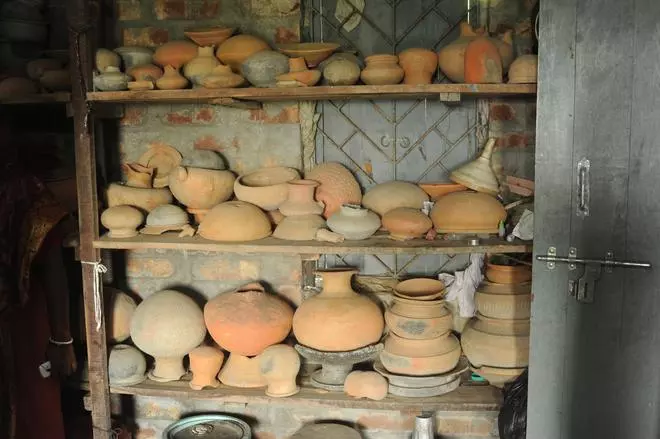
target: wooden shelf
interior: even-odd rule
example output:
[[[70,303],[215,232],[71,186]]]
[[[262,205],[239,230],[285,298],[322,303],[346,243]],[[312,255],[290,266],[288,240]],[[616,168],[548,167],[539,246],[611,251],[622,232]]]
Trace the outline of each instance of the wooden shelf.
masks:
[[[398,85],[376,86],[359,85],[355,86],[327,86],[292,88],[272,88],[198,89],[106,92],[88,92],[87,97],[88,101],[114,103],[192,103],[230,104],[237,101],[255,101],[259,102],[282,101],[377,99],[415,99],[428,98],[449,101],[460,100],[461,95],[472,96],[532,96],[536,94],[536,84],[432,84],[428,85]]]
[[[0,105],[17,105],[40,104],[44,104],[67,103],[71,101],[71,94],[68,92],[58,92],[56,93],[47,93],[28,95],[12,98],[0,99]]]
[[[496,238],[481,240],[480,245],[470,246],[466,240],[438,240],[431,241],[419,239],[404,242],[391,240],[384,233],[361,241],[346,241],[342,243],[330,243],[314,241],[288,241],[271,237],[251,242],[217,242],[204,239],[199,236],[179,238],[177,233],[167,233],[159,236],[145,235],[122,239],[104,237],[94,241],[94,248],[123,250],[158,249],[208,251],[231,253],[256,253],[307,254],[414,254],[418,255],[431,254],[499,253],[526,253],[532,251],[532,244],[517,240],[512,243]]]

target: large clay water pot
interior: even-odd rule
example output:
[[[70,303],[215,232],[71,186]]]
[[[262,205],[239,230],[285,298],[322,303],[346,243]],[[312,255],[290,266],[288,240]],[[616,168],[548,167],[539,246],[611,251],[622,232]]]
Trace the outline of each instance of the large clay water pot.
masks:
[[[436,53],[430,50],[421,48],[412,48],[404,51],[399,54],[399,62],[405,73],[403,83],[411,85],[417,85],[430,84],[433,80],[433,76],[437,71],[438,61],[438,57]]]
[[[354,350],[375,343],[381,338],[384,326],[383,316],[379,307],[371,300],[356,293],[351,287],[351,279],[356,270],[350,269],[337,269],[318,272],[323,280],[323,288],[321,293],[306,300],[299,306],[294,315],[293,322],[294,335],[301,344],[321,351],[336,352]]]
[[[465,192],[451,193],[439,198],[431,211],[430,216],[437,232],[442,233],[473,234],[495,234],[499,232],[499,223],[507,218],[506,211],[501,203],[495,198],[489,195],[477,192]]]
[[[304,175],[306,179],[318,181],[321,185],[317,188],[316,195],[316,199],[324,203],[325,207],[323,215],[326,219],[339,210],[343,204],[360,204],[362,200],[362,193],[359,184],[351,172],[340,163],[331,162],[318,165]]]
[[[429,196],[418,186],[412,183],[401,181],[392,181],[378,184],[367,191],[364,196],[363,201],[363,206],[373,211],[382,217],[388,212],[399,207],[406,207],[421,210],[424,202],[429,200]]]
[[[487,318],[479,314],[476,319],[471,320],[466,326],[462,333],[461,342],[463,350],[472,365],[479,367],[484,365],[488,366],[506,368],[519,368],[526,367],[529,362],[529,320],[502,320]]]
[[[208,212],[200,224],[198,230],[199,235],[209,240],[230,242],[241,241],[251,241],[260,239],[270,236],[272,230],[270,221],[264,212],[252,204],[240,201],[229,201],[217,205]]]
[[[169,186],[172,193],[177,200],[186,206],[189,212],[194,214],[199,223],[207,211],[213,207],[227,200],[232,196],[235,177],[231,171],[189,167],[179,167],[169,175]]]

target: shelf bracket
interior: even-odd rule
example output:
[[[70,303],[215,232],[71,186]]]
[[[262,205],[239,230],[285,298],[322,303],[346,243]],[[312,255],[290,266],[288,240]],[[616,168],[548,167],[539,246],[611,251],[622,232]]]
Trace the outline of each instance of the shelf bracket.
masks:
[[[439,99],[441,102],[448,103],[460,103],[461,101],[461,93],[457,92],[444,92],[439,94]]]

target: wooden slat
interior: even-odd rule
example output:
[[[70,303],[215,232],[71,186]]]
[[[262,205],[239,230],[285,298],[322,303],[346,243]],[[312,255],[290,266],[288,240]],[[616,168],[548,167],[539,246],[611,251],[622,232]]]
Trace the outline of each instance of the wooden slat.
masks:
[[[67,103],[71,101],[71,93],[65,92],[59,92],[55,93],[45,93],[29,95],[11,98],[0,99],[0,105],[16,105],[39,104]]]

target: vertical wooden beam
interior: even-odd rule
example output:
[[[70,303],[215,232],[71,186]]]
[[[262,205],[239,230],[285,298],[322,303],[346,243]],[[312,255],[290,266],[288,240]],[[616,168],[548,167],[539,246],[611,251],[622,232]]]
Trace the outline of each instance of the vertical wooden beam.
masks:
[[[93,32],[99,4],[88,0],[68,0],[68,9],[70,56],[70,64],[72,83],[72,102],[73,112],[80,240],[80,256],[82,264],[82,278],[86,327],[89,380],[92,404],[93,439],[111,439],[110,404],[108,378],[106,363],[107,351],[104,319],[102,318],[98,330],[95,315],[95,303],[98,299],[102,317],[103,315],[102,290],[95,299],[94,286],[98,275],[92,263],[100,261],[100,252],[93,248],[93,240],[98,234],[98,206],[96,182],[96,165],[93,120],[86,98],[86,92],[91,89],[91,74],[93,62]]]

